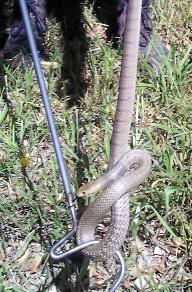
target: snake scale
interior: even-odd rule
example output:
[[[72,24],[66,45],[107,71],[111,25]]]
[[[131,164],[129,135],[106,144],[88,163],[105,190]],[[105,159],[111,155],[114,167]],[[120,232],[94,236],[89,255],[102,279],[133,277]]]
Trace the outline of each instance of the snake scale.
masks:
[[[129,136],[134,105],[136,81],[140,28],[142,0],[129,0],[128,13],[126,23],[126,27],[124,39],[122,63],[120,75],[119,92],[117,103],[114,125],[111,142],[111,155],[109,163],[109,168],[106,174],[94,181],[84,185],[78,190],[77,195],[81,196],[89,194],[96,191],[102,191],[93,203],[90,204],[80,219],[77,232],[77,243],[81,244],[95,239],[95,231],[98,224],[104,215],[111,209],[111,219],[109,227],[105,235],[98,244],[86,248],[83,252],[92,258],[97,261],[105,261],[114,256],[116,251],[120,249],[125,239],[129,225],[129,199],[130,191],[137,187],[149,175],[151,164],[151,158],[149,153],[138,149],[128,150],[129,144]]]

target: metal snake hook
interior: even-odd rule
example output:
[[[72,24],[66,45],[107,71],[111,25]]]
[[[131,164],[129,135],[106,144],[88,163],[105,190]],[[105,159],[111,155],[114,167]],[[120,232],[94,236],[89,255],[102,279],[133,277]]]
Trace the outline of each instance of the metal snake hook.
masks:
[[[64,187],[65,197],[68,203],[69,208],[72,221],[72,227],[58,242],[54,244],[50,250],[50,257],[53,261],[62,260],[67,257],[79,251],[88,246],[98,243],[98,241],[93,241],[82,244],[59,254],[55,251],[62,246],[68,238],[72,237],[77,230],[77,220],[74,202],[74,195],[72,191],[71,185],[67,171],[66,164],[61,150],[61,146],[59,141],[52,111],[50,102],[48,96],[47,90],[43,73],[40,62],[37,48],[31,24],[28,10],[27,5],[25,0],[18,0],[20,7],[21,12],[24,22],[25,26],[30,49],[35,68],[36,74],[38,80],[42,98],[43,103],[45,108],[46,116],[49,126],[53,143],[55,153],[60,173],[63,186]],[[114,292],[118,288],[122,281],[124,277],[125,270],[125,266],[123,258],[120,252],[116,251],[116,256],[120,265],[120,270],[116,279],[109,291]]]

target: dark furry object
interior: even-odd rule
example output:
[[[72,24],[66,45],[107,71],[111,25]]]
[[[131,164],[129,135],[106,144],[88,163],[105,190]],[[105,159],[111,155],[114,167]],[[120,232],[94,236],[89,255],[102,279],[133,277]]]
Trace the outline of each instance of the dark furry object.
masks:
[[[47,14],[53,11],[59,10],[63,13],[63,17],[67,18],[68,12],[67,14],[67,10],[73,5],[73,9],[79,9],[79,14],[81,10],[80,8],[80,3],[84,3],[84,1],[76,0],[66,0],[60,1],[46,0],[25,0],[28,7],[30,14],[31,21],[35,37],[39,44],[42,36],[46,30],[46,23],[45,18]],[[109,26],[109,36],[123,36],[128,8],[128,0],[95,0],[97,1],[90,0],[90,4],[92,2],[96,13],[101,21],[107,23]],[[12,17],[10,33],[6,42],[5,47],[5,51],[11,51],[22,44],[22,45],[26,46],[26,34],[24,26],[23,21],[20,15],[18,6],[16,1],[10,0],[12,1],[3,1],[2,3],[4,12],[0,13],[1,25],[6,22],[2,14],[7,14],[6,10],[8,11],[10,7],[14,7]],[[150,0],[143,0],[142,18],[141,35],[141,46],[146,46],[150,37],[151,33],[151,26],[149,23],[150,14],[149,9]],[[62,18],[62,14],[60,17]],[[75,20],[74,23],[75,26]]]

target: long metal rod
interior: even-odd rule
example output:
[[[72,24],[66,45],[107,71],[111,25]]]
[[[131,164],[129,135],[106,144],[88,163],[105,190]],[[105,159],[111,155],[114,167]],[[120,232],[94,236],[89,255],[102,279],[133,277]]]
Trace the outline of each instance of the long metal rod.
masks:
[[[77,223],[74,204],[73,205],[74,198],[71,187],[65,163],[57,133],[51,106],[49,99],[44,77],[39,59],[38,52],[35,40],[30,21],[29,14],[25,0],[18,0],[20,5],[22,15],[26,29],[29,44],[34,63],[37,76],[42,97],[45,109],[46,115],[50,129],[51,134],[54,148],[61,176],[62,182],[64,187],[66,198],[68,202],[70,209],[71,215],[73,219],[73,225],[74,233],[77,227]]]
[[[50,255],[51,259],[55,261],[62,260],[67,257],[80,250],[91,245],[98,243],[96,240],[77,246],[67,251],[58,254],[56,251],[59,247],[60,249],[67,239],[73,236],[77,229],[77,220],[74,203],[74,197],[69,179],[65,162],[61,149],[61,146],[58,137],[53,115],[50,102],[49,100],[43,72],[42,71],[37,48],[34,36],[31,25],[28,9],[25,0],[18,0],[21,10],[21,12],[24,22],[28,39],[29,45],[34,63],[37,77],[45,109],[46,115],[48,122],[51,134],[54,148],[60,172],[62,183],[64,187],[66,200],[67,200],[70,212],[73,225],[71,229],[58,242],[54,244],[50,250]],[[116,280],[113,284],[109,291],[114,292],[118,287],[121,283],[124,277],[125,269],[124,261],[122,256],[119,251],[115,253],[120,265],[120,270]]]
[[[116,254],[116,256],[120,265],[120,270],[118,274],[118,276],[116,280],[111,287],[109,291],[109,292],[113,292],[116,291],[116,290],[121,284],[124,278],[125,274],[125,264],[124,259],[119,251],[117,251]]]

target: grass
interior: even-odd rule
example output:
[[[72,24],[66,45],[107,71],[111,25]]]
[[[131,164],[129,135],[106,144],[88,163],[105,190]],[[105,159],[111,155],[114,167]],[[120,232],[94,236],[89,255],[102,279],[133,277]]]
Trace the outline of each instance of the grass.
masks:
[[[170,48],[170,61],[164,60],[164,68],[157,77],[143,62],[138,78],[136,98],[132,129],[132,146],[149,149],[153,157],[153,167],[148,181],[143,184],[131,198],[131,222],[129,235],[123,248],[126,265],[126,278],[119,291],[138,291],[139,287],[145,291],[191,291],[192,273],[191,259],[192,255],[192,144],[192,123],[191,119],[192,103],[192,66],[188,61],[191,50],[190,37],[191,22],[190,1],[175,1],[167,2],[163,0],[159,2],[158,14],[154,11],[157,28],[163,40]],[[86,290],[87,261],[59,263],[52,265],[47,258],[49,247],[64,234],[71,225],[69,214],[64,198],[49,132],[33,68],[11,70],[6,67],[5,71],[8,82],[8,93],[4,99],[2,87],[0,99],[0,210],[2,235],[0,257],[2,264],[0,270],[0,291],[51,291],[55,285],[58,291],[75,291]],[[61,79],[63,67],[63,46],[67,49],[68,44],[63,38],[58,42],[60,28],[54,19],[50,21],[49,61],[58,63],[55,67],[44,67],[45,75],[57,128],[72,184],[75,190],[83,182],[100,176],[106,169],[110,153],[109,146],[118,87],[118,81],[121,53],[120,48],[114,49],[105,37],[105,27],[97,21],[92,13],[92,7],[84,8],[86,33],[88,46],[84,60],[85,64],[82,70],[83,82],[79,78],[76,66],[82,61],[80,54],[82,43],[76,40],[70,44],[76,54],[73,65],[69,66],[70,60],[66,59],[65,64],[69,69],[65,80]],[[101,291],[106,289],[109,277],[114,270],[109,268],[112,264],[98,265],[97,272],[90,266],[92,290]],[[67,243],[67,248],[74,244],[73,240]],[[100,226],[105,230],[105,220]],[[76,98],[77,104],[71,96]],[[89,198],[84,203],[88,204]]]

